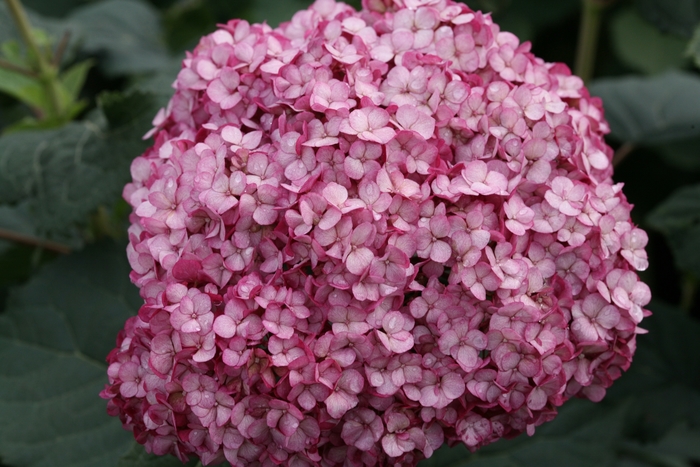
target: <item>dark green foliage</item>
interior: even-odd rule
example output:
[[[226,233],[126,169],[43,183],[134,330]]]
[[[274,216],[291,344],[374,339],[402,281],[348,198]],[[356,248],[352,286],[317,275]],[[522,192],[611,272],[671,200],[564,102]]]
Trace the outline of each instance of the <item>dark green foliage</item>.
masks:
[[[118,420],[106,415],[104,401],[96,396],[107,381],[105,357],[114,344],[116,334],[126,319],[140,306],[138,294],[127,278],[129,269],[121,247],[111,244],[101,244],[56,261],[42,269],[27,285],[12,292],[8,300],[7,309],[0,319],[0,449],[5,463],[12,465],[69,467],[76,466],[115,467],[119,458],[129,450],[133,442],[129,433],[123,431]]]
[[[676,262],[681,269],[686,270],[700,277],[700,184],[683,188],[677,191],[660,205],[648,218],[650,225],[666,235],[675,256]]]
[[[0,227],[23,238],[22,242],[0,237],[0,467],[174,467],[182,465],[176,458],[148,455],[105,409],[106,403],[97,396],[107,380],[104,360],[125,320],[136,312],[142,302],[128,280],[129,269],[123,246],[100,237],[124,238],[129,208],[120,198],[133,159],[152,143],[142,140],[157,110],[167,102],[185,50],[194,47],[200,37],[235,16],[275,26],[312,2],[301,0],[24,0],[32,26],[42,31],[53,49],[68,31],[71,37],[62,59],[62,72],[85,63],[92,65],[83,87],[77,71],[68,75],[68,88],[88,106],[67,125],[47,130],[4,131],[33,113],[24,103],[43,96],[1,70],[0,121]],[[650,307],[654,314],[641,323],[650,333],[639,336],[637,353],[630,370],[611,388],[602,404],[570,400],[554,421],[537,428],[536,434],[498,442],[471,455],[464,447],[442,448],[421,467],[602,467],[700,466],[700,300],[696,296],[700,271],[700,74],[700,0],[617,0],[603,13],[595,78],[590,84],[591,94],[602,97],[614,147],[632,151],[615,171],[635,209],[635,219],[651,232],[651,265],[644,278],[652,287],[652,294],[684,307],[657,302]],[[533,43],[533,53],[546,59],[574,63],[581,0],[465,0],[470,6],[491,10],[498,25]],[[4,55],[22,57],[26,52],[4,2],[0,1],[0,42]],[[73,250],[67,257],[38,245],[49,238]],[[348,2],[359,9],[360,0]]]
[[[25,218],[34,233],[77,245],[81,243],[80,228],[85,225],[89,214],[102,204],[112,205],[119,196],[124,185],[129,178],[130,161],[148,146],[141,138],[149,128],[151,119],[157,109],[155,97],[138,91],[127,94],[105,94],[100,102],[99,109],[83,122],[74,122],[56,130],[39,130],[16,132],[0,137],[0,202],[14,207],[20,200],[29,216]]]
[[[71,24],[76,25],[83,39],[82,48],[89,53],[103,54],[102,67],[106,74],[121,75],[156,71],[167,63],[167,58],[164,41],[160,35],[160,19],[157,11],[144,2],[133,0],[108,0],[88,5],[74,11],[70,17]]]
[[[657,26],[662,31],[688,37],[692,34],[695,27],[700,21],[700,1],[696,0],[637,0],[637,4],[639,9],[646,18]]]
[[[620,78],[606,78],[598,80],[591,86],[591,94],[602,97],[605,107],[606,115],[612,131],[611,136],[618,141],[646,144],[662,143],[700,136],[700,78],[693,73],[676,72],[650,77],[631,76]]]

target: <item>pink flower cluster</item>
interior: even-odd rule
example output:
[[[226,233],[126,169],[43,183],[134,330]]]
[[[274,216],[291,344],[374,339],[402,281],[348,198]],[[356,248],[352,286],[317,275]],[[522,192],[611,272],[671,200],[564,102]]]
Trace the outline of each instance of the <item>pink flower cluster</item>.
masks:
[[[206,37],[184,61],[169,105],[155,118],[155,145],[132,163],[133,180],[123,192],[133,209],[128,257],[145,305],[127,323],[109,357],[108,407],[151,453],[200,457],[205,465],[226,460],[235,466],[412,466],[444,444],[464,443],[471,449],[527,431],[554,417],[561,403],[574,396],[600,401],[609,385],[629,366],[650,292],[633,271],[645,269],[647,235],[630,222],[630,206],[612,177],[611,150],[602,139],[608,128],[599,103],[565,65],[545,63],[485,15],[450,0],[365,0],[361,13],[333,0],[320,0],[277,29],[234,19]]]

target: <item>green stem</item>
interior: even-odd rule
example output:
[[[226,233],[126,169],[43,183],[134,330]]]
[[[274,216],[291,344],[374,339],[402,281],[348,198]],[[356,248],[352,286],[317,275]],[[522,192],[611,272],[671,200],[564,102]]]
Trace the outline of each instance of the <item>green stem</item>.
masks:
[[[600,28],[602,12],[609,2],[604,0],[583,0],[583,8],[579,32],[578,44],[575,65],[575,74],[582,78],[586,83],[590,80],[593,74]]]
[[[19,233],[11,230],[0,228],[0,239],[3,239],[22,244],[33,246],[63,254],[68,254],[72,251],[69,246],[59,243]]]
[[[686,274],[682,281],[681,288],[681,297],[679,305],[680,309],[688,313],[691,311],[694,302],[698,284],[694,277],[690,274],[686,273]]]
[[[40,50],[32,33],[32,29],[25,12],[19,0],[5,0],[17,27],[26,45],[36,61],[36,71],[49,97],[51,117],[58,117],[62,115],[62,108],[57,79],[57,68],[53,66],[47,61],[45,56]]]

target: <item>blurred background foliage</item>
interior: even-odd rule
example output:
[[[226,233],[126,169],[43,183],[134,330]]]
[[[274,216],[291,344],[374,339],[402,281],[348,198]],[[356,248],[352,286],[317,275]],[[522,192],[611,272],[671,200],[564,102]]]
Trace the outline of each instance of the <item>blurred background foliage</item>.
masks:
[[[124,248],[129,207],[120,198],[122,186],[129,180],[129,163],[150,144],[142,139],[158,109],[166,103],[185,51],[219,24],[236,17],[276,25],[311,3],[306,0],[24,0],[35,49],[29,48],[6,3],[0,3],[0,466],[121,467],[168,467],[181,465],[176,459],[150,456],[105,411],[105,403],[96,396],[106,381],[104,359],[125,319],[139,308],[139,296],[129,283]],[[631,369],[609,391],[603,403],[567,402],[556,420],[537,429],[536,435],[501,441],[472,455],[462,447],[443,448],[421,466],[517,467],[536,466],[700,467],[700,302],[700,116],[700,0],[466,0],[471,7],[491,12],[501,28],[532,42],[535,55],[581,69],[576,59],[584,54],[593,71],[588,82],[592,93],[602,97],[612,130],[608,140],[615,150],[616,178],[635,207],[632,218],[649,233],[650,268],[641,275],[652,289],[654,315],[642,324],[651,332],[638,338],[638,351]],[[579,51],[581,22],[595,32],[589,52]],[[53,92],[31,71],[42,69],[55,80]]]

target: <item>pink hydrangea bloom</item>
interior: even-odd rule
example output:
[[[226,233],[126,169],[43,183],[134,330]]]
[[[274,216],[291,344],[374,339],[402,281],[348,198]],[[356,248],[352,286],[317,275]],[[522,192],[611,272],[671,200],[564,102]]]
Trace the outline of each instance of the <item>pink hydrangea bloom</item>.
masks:
[[[108,359],[107,409],[152,453],[199,457],[205,466],[226,461],[235,466],[334,466],[415,465],[445,443],[462,442],[471,450],[534,428],[556,416],[557,408],[572,396],[600,400],[614,379],[629,367],[651,292],[634,271],[647,268],[646,234],[630,222],[630,205],[612,178],[611,151],[602,138],[608,130],[600,103],[563,64],[549,64],[530,54],[530,45],[499,29],[490,17],[451,0],[364,0],[362,12],[331,0],[319,0],[276,29],[234,19],[203,39],[183,63],[171,103],[157,118],[154,146],[134,161],[124,196],[133,208],[127,254],[145,305],[127,323]]]

